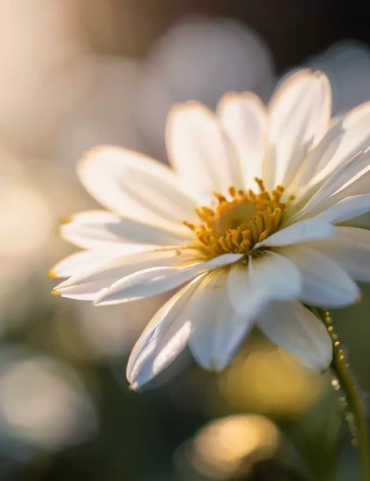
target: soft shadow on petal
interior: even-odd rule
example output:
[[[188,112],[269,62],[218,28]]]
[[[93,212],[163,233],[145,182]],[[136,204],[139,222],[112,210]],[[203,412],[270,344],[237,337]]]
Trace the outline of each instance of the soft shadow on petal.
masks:
[[[337,122],[326,134],[312,151],[308,153],[296,175],[288,187],[288,193],[298,196],[305,191],[306,187],[314,176],[316,172],[321,172],[331,160],[338,148],[342,140],[344,131],[343,127],[341,122]]]
[[[332,172],[340,166],[349,158],[358,153],[359,151],[364,150],[370,146],[370,133],[369,129],[370,119],[370,102],[366,102],[356,107],[345,115],[342,122],[345,131],[342,142],[336,152],[328,166],[331,172]]]
[[[258,319],[257,324],[267,337],[279,346],[291,352],[297,356],[307,368],[320,371],[326,370],[329,366],[332,359],[332,345],[330,337],[323,322],[318,319],[314,314],[297,301],[275,301],[265,310],[262,316]]]
[[[332,259],[343,268],[354,280],[368,282],[370,281],[370,231],[363,229],[352,227],[341,226],[336,228],[336,233],[334,237],[326,240],[317,241],[307,244],[312,248]]]

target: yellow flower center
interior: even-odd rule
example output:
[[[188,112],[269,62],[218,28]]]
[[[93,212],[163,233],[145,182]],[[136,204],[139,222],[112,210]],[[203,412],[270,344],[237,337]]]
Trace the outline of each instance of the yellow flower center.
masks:
[[[286,203],[281,202],[281,197],[284,191],[283,186],[277,186],[270,195],[266,190],[261,179],[255,178],[259,188],[259,193],[254,193],[251,189],[247,192],[230,187],[228,191],[228,198],[217,192],[213,193],[218,204],[215,208],[203,206],[196,209],[196,213],[200,219],[200,223],[196,224],[184,221],[185,225],[193,231],[197,240],[194,246],[208,257],[212,257],[227,253],[249,254],[255,245],[265,239],[279,228],[285,211],[294,198],[290,196]]]

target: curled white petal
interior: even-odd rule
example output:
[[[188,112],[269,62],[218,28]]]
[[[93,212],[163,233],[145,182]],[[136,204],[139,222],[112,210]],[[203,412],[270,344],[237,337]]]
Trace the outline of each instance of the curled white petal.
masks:
[[[279,249],[279,252],[295,264],[301,272],[303,284],[302,291],[300,299],[310,305],[325,307],[342,307],[354,303],[360,296],[360,290],[356,284],[341,266],[328,257],[306,246],[291,246]]]
[[[358,228],[341,226],[336,228],[336,232],[334,237],[326,240],[316,241],[310,244],[315,250],[334,260],[338,264],[355,280],[369,282],[370,280],[370,231]]]
[[[267,308],[257,321],[258,325],[265,334],[270,339],[279,346],[295,354],[301,361],[305,367],[314,370],[323,371],[328,368],[332,359],[332,345],[330,337],[324,324],[310,311],[297,301],[275,301]]]

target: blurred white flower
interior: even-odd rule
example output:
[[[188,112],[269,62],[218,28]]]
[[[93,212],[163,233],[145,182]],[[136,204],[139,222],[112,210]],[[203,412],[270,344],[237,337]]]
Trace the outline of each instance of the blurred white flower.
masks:
[[[248,27],[229,19],[210,19],[206,17],[191,17],[181,21],[160,38],[142,61],[110,56],[95,56],[94,67],[84,96],[75,105],[74,114],[67,117],[62,125],[56,147],[56,157],[63,163],[73,165],[84,150],[97,145],[107,144],[120,145],[158,155],[161,159],[165,158],[163,131],[168,111],[173,103],[191,99],[199,100],[214,108],[219,97],[227,91],[246,88],[265,95],[270,94],[273,83],[273,67],[270,52],[259,36]]]
[[[70,368],[60,362],[44,357],[16,356],[3,359],[0,371],[0,423],[2,435],[19,443],[49,450],[59,449],[67,445],[73,445],[89,439],[96,432],[97,421],[94,409],[77,374]]]
[[[339,307],[356,302],[361,294],[354,280],[370,281],[370,232],[340,224],[370,210],[369,177],[369,151],[363,151],[370,143],[370,104],[357,108],[340,121],[330,124],[331,106],[330,84],[324,74],[303,70],[294,74],[279,87],[267,109],[253,93],[228,94],[221,99],[216,114],[196,102],[175,107],[170,114],[167,129],[167,144],[174,171],[132,151],[107,147],[94,150],[79,162],[78,173],[86,189],[107,208],[113,211],[88,211],[75,215],[62,229],[62,237],[87,250],[64,260],[54,268],[55,276],[70,277],[56,287],[57,293],[70,298],[94,301],[95,305],[109,305],[153,296],[183,286],[154,316],[134,348],[128,366],[127,375],[134,388],[141,386],[165,368],[187,344],[198,362],[207,369],[221,370],[229,361],[253,325],[257,324],[273,342],[297,355],[308,368],[320,370],[327,368],[332,358],[331,340],[324,325],[304,305]]]
[[[212,19],[205,17],[189,17],[179,22],[152,47],[149,56],[149,62],[155,65],[177,101],[185,101],[191,99],[200,99],[209,106],[215,107],[219,98],[227,91],[244,89],[257,90],[259,94],[270,93],[264,89],[270,89],[273,73],[272,56],[262,38],[252,29],[234,20],[224,18]]]
[[[225,18],[214,19],[198,16],[183,19],[158,40],[151,49],[148,56],[146,70],[141,77],[139,87],[140,93],[137,98],[136,119],[153,150],[160,155],[164,154],[163,131],[168,111],[173,103],[191,100],[198,100],[212,108],[216,106],[218,100],[226,91],[252,90],[265,97],[271,93],[274,80],[272,55],[261,37],[252,29],[236,21]]]

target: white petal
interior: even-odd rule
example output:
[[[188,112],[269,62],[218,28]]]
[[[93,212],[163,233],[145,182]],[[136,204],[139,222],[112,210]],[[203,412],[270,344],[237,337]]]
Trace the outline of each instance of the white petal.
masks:
[[[370,282],[370,231],[353,227],[343,227],[336,227],[336,233],[334,237],[326,240],[318,241],[308,244],[316,250],[328,257],[332,259],[344,269],[354,280]]]
[[[272,187],[279,185],[287,185],[296,173],[308,150],[314,146],[325,133],[329,123],[331,111],[331,94],[330,83],[324,74],[317,72],[313,73],[307,70],[301,70],[290,76],[278,89],[272,99],[270,110],[269,142],[271,146],[271,165],[266,170],[266,174],[270,175],[269,170],[275,172],[273,185],[268,186]]]
[[[192,327],[192,332],[189,342],[189,346],[197,362],[204,368],[210,370],[220,371],[226,366],[253,325],[253,317],[245,315],[244,317],[238,315],[232,308],[228,298],[226,273],[222,272],[211,273],[202,280],[187,306],[184,314],[191,323]]]
[[[178,292],[168,301],[162,307],[154,316],[140,337],[133,349],[127,367],[127,377],[133,389],[137,389],[150,380],[173,361],[176,356],[182,351],[186,344],[191,332],[191,324],[183,314],[186,304],[201,280],[202,276],[198,277]]]
[[[347,113],[343,120],[343,127],[345,131],[341,144],[332,159],[329,166],[332,172],[348,158],[353,156],[362,150],[366,150],[370,145],[370,132],[369,128],[370,122],[370,102],[366,102]]]
[[[85,250],[72,254],[56,264],[49,272],[50,277],[57,278],[63,278],[77,275],[89,269],[98,267],[104,263],[108,257],[113,257],[117,255],[124,255],[124,251],[120,254],[116,254],[115,249],[112,255],[111,251],[99,249],[101,250]]]
[[[333,223],[339,223],[366,213],[370,211],[370,194],[366,194],[364,195],[360,195],[348,197],[330,207],[326,210],[316,216],[316,217],[328,222]]]
[[[226,138],[221,129],[217,116],[203,105],[195,102],[191,102],[173,107],[169,114],[166,130],[166,141],[168,153],[172,164],[176,170],[186,182],[189,188],[196,194],[202,194],[216,190],[225,193],[230,186],[242,187],[242,181],[240,167],[236,158],[231,151]]]
[[[180,179],[175,173],[165,166],[143,155],[124,149],[112,147],[100,147],[90,151],[78,164],[77,171],[81,181],[90,194],[96,198],[101,204],[123,216],[153,225],[165,225],[175,227],[185,220],[191,221],[195,219],[194,209],[196,204],[193,198],[186,194]]]
[[[329,198],[331,205],[338,202],[343,199],[350,196],[368,194],[370,191],[370,166],[367,166],[355,176],[350,179],[341,189]]]
[[[319,219],[314,218],[301,221],[284,228],[280,230],[268,237],[263,241],[256,244],[254,248],[256,249],[262,246],[278,246],[289,245],[302,242],[329,237],[334,234],[334,227],[329,223]]]
[[[188,267],[164,267],[152,268],[139,271],[125,277],[114,283],[99,295],[95,302],[96,305],[104,305],[113,304],[155,295],[173,289],[190,280],[203,271],[232,263],[240,259],[243,255],[235,254],[224,254],[206,262],[199,262]]]
[[[297,301],[276,302],[269,306],[258,321],[258,325],[265,334],[275,343],[279,346],[291,352],[297,356],[307,368],[320,371],[326,370],[329,366],[332,359],[332,346],[330,338],[325,326],[314,314]]]
[[[279,253],[283,255],[293,262],[301,271],[303,283],[302,292],[300,299],[307,304],[316,306],[327,307],[342,307],[356,302],[360,295],[360,291],[357,285],[340,265],[324,255],[306,246],[291,246],[279,249]]]
[[[318,207],[312,209],[308,209],[307,215],[315,215],[349,197],[360,195],[368,194],[370,191],[370,165],[368,165],[355,175],[347,182],[341,186],[339,190],[334,194],[327,198],[321,201]],[[304,216],[305,211],[303,209],[300,213],[300,215]]]
[[[79,284],[64,289],[57,286],[52,292],[63,297],[77,300],[86,301],[94,301],[99,293],[108,285],[115,279],[108,280],[104,279],[101,280],[94,281],[83,284]]]
[[[305,191],[304,195],[300,197],[297,196],[297,200],[301,208],[297,210],[295,214],[291,216],[290,221],[294,220],[307,218],[320,212],[343,198],[343,194],[336,198],[336,193],[341,191],[362,175],[369,167],[370,155],[370,151],[365,152],[360,152],[345,163],[341,164],[340,167],[329,176],[322,175],[323,179],[318,181],[314,178]]]
[[[258,97],[249,91],[241,94],[231,93],[226,94],[221,100],[218,106],[217,110],[219,114],[221,123],[231,141],[240,164],[244,179],[243,186],[253,189],[256,187],[254,179],[262,177],[262,163],[265,156],[267,123],[267,119],[266,108]]]
[[[302,282],[300,273],[297,267],[289,260],[273,252],[267,252],[262,256],[254,259],[250,258],[248,266],[236,266],[230,270],[228,278],[228,290],[230,302],[234,309],[239,315],[246,316],[254,316],[267,304],[270,299],[293,299],[299,297],[301,290]]]
[[[142,250],[150,246],[161,245],[165,246],[182,244],[192,237],[190,230],[186,228],[184,232],[176,231],[170,231],[162,228],[140,223],[130,219],[123,219],[113,214],[103,211],[87,211],[75,215],[71,217],[70,222],[66,223],[61,226],[61,236],[66,240],[82,248],[105,248],[109,245],[119,244],[148,244],[143,247],[138,245],[137,250]],[[133,246],[132,251],[136,250]]]
[[[308,153],[294,179],[287,189],[289,194],[297,195],[297,191],[301,190],[302,194],[307,187],[307,186],[317,171],[320,172],[331,160],[338,148],[342,140],[344,132],[341,121],[332,127],[314,149]]]
[[[126,276],[130,275],[136,272],[155,267],[163,267],[183,261],[189,258],[178,249],[171,249],[147,251],[129,255],[111,257],[106,257],[104,261],[97,266],[91,266],[91,268],[83,270],[56,286],[55,291],[65,297],[75,298],[75,294],[87,296],[85,300],[94,300],[98,293],[104,288],[110,287],[114,283]]]

